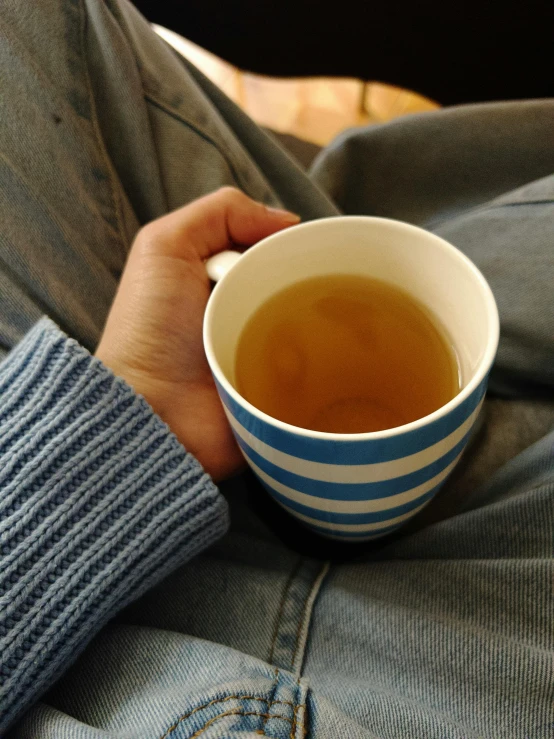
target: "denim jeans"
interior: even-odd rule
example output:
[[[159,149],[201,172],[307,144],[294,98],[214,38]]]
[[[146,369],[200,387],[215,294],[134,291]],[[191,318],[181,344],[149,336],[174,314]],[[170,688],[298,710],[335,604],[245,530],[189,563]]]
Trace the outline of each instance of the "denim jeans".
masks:
[[[131,605],[97,636],[53,689],[9,732],[12,737],[71,739],[197,737],[351,738],[546,739],[554,734],[553,564],[554,530],[554,254],[552,243],[554,220],[554,101],[539,101],[454,108],[347,132],[318,157],[309,176],[194,68],[165,45],[126,0],[43,0],[33,4],[7,0],[0,11],[0,351],[8,351],[44,312],[90,350],[96,345],[133,237],[140,225],[221,185],[234,184],[256,199],[290,208],[306,219],[342,212],[396,217],[425,226],[454,243],[479,265],[495,292],[501,314],[502,336],[481,432],[441,494],[401,534],[370,547],[332,546],[307,533],[271,503],[249,474],[223,486],[231,507],[232,529],[225,539]]]

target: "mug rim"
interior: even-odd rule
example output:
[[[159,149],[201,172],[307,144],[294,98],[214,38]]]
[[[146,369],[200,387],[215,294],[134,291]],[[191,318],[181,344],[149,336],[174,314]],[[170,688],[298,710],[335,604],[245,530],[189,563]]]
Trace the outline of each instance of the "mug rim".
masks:
[[[422,428],[444,417],[466,400],[482,382],[490,369],[497,351],[500,328],[498,311],[495,299],[489,284],[477,266],[456,247],[444,239],[420,227],[394,219],[372,216],[339,216],[315,219],[295,225],[266,237],[254,245],[248,248],[237,262],[216,284],[208,300],[203,320],[203,345],[210,368],[225,391],[237,404],[262,421],[282,431],[295,435],[313,439],[344,442],[367,441],[395,437]],[[431,413],[407,424],[377,431],[347,434],[310,430],[281,421],[255,407],[238,392],[223,372],[215,355],[210,336],[210,330],[214,309],[215,299],[230,275],[244,259],[248,260],[250,254],[266,248],[275,240],[293,230],[318,228],[322,222],[331,221],[375,223],[386,225],[394,224],[396,228],[410,232],[416,231],[435,242],[438,247],[454,256],[472,275],[479,285],[485,298],[486,310],[492,329],[488,337],[486,347],[482,359],[472,375],[470,380],[450,401]]]

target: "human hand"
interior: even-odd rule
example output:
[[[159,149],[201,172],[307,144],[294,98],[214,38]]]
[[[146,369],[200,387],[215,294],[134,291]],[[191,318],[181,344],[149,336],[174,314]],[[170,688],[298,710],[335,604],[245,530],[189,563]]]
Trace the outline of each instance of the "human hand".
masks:
[[[270,209],[232,188],[223,188],[150,223],[140,230],[134,242],[96,354],[101,361],[142,395],[167,424],[183,445],[192,453],[215,480],[223,479],[238,471],[244,462],[223,411],[204,353],[202,337],[203,315],[211,289],[203,260],[224,249],[246,247],[273,233],[298,222],[299,218],[292,213]]]

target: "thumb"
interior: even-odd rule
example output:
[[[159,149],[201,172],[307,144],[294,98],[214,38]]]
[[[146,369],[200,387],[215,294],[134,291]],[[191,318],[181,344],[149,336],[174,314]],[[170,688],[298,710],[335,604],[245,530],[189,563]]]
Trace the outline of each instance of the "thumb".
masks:
[[[270,208],[253,200],[235,188],[226,187],[203,197],[153,222],[146,227],[150,232],[148,241],[152,244],[156,244],[156,252],[168,256],[187,259],[194,257],[204,260],[220,251],[239,246],[249,246],[271,234],[299,222],[301,217],[288,211]]]

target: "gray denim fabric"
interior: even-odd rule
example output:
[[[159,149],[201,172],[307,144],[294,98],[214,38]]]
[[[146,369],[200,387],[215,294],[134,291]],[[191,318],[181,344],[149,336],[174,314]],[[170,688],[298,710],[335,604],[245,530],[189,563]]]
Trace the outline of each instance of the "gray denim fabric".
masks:
[[[126,0],[5,0],[0,10],[0,348],[5,353],[45,313],[91,350],[97,342],[132,240],[140,224],[222,185],[233,184],[263,202],[286,205],[308,219],[341,211],[399,217],[435,230],[473,258],[490,281],[501,309],[502,337],[482,429],[443,493],[399,536],[369,549],[328,551],[270,504],[249,475],[233,480],[224,487],[231,506],[232,530],[221,543],[161,583],[101,632],[65,676],[10,732],[10,737],[91,739],[111,737],[136,739],[240,737],[386,739],[424,738],[549,739],[554,735],[554,433],[554,176],[554,101],[472,106],[402,119],[383,126],[347,132],[317,158],[310,178],[191,65],[167,48]]]

